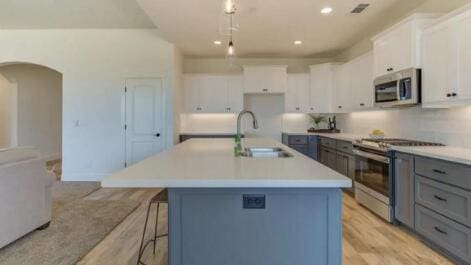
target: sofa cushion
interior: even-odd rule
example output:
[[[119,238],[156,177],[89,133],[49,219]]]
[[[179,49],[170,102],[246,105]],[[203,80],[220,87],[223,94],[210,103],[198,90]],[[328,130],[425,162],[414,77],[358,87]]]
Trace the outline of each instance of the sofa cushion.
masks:
[[[40,156],[39,150],[37,148],[29,146],[24,146],[26,147],[16,147],[12,148],[0,149],[0,165],[2,165],[19,162],[22,161],[32,159],[39,158]]]

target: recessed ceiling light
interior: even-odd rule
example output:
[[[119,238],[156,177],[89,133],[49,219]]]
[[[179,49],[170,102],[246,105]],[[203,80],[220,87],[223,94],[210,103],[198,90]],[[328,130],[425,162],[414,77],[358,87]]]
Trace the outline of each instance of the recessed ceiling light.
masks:
[[[323,14],[330,14],[333,10],[333,8],[329,6],[327,6],[323,8],[322,7],[321,12]]]
[[[217,40],[213,42],[215,45],[220,45],[223,43],[221,41]]]
[[[293,42],[295,43],[293,44],[297,45],[301,45],[303,42],[301,40],[297,40]]]

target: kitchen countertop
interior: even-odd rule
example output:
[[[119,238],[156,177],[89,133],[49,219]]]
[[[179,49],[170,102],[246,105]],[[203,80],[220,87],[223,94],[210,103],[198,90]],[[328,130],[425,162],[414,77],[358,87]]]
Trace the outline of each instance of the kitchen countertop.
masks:
[[[284,134],[291,135],[309,135],[320,136],[339,140],[351,142],[353,143],[355,140],[364,138],[368,138],[367,136],[355,134],[345,133],[309,133],[305,131],[306,132],[283,132]]]
[[[430,146],[412,147],[392,146],[393,150],[400,152],[422,156],[444,160],[452,162],[464,164],[471,165],[471,149],[465,148],[456,147],[448,146]]]
[[[143,188],[148,187],[187,188],[336,188],[351,187],[351,180],[346,177],[323,165],[274,140],[263,138],[249,138],[242,141],[243,147],[280,147],[294,155],[290,158],[251,158],[234,156],[234,139],[192,139],[177,145],[168,150],[106,177],[102,182],[102,187],[136,187]]]

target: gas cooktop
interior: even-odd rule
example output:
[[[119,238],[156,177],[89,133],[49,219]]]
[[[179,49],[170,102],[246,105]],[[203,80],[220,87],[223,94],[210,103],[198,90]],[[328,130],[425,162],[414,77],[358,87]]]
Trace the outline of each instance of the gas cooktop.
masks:
[[[356,145],[362,147],[373,147],[374,149],[378,149],[386,151],[390,149],[391,149],[392,146],[406,146],[410,147],[423,146],[444,146],[443,144],[439,143],[428,142],[413,140],[402,139],[390,138],[386,138],[384,139],[365,139],[357,140],[355,144]]]

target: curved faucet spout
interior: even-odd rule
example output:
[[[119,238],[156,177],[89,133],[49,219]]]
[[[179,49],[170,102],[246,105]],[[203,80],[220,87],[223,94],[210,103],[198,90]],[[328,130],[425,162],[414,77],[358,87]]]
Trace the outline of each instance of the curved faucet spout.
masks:
[[[253,127],[254,129],[258,129],[258,122],[255,115],[252,111],[246,110],[244,110],[240,112],[237,119],[237,135],[240,136],[241,134],[241,122],[243,115],[247,114],[251,115],[251,116],[253,120]]]

